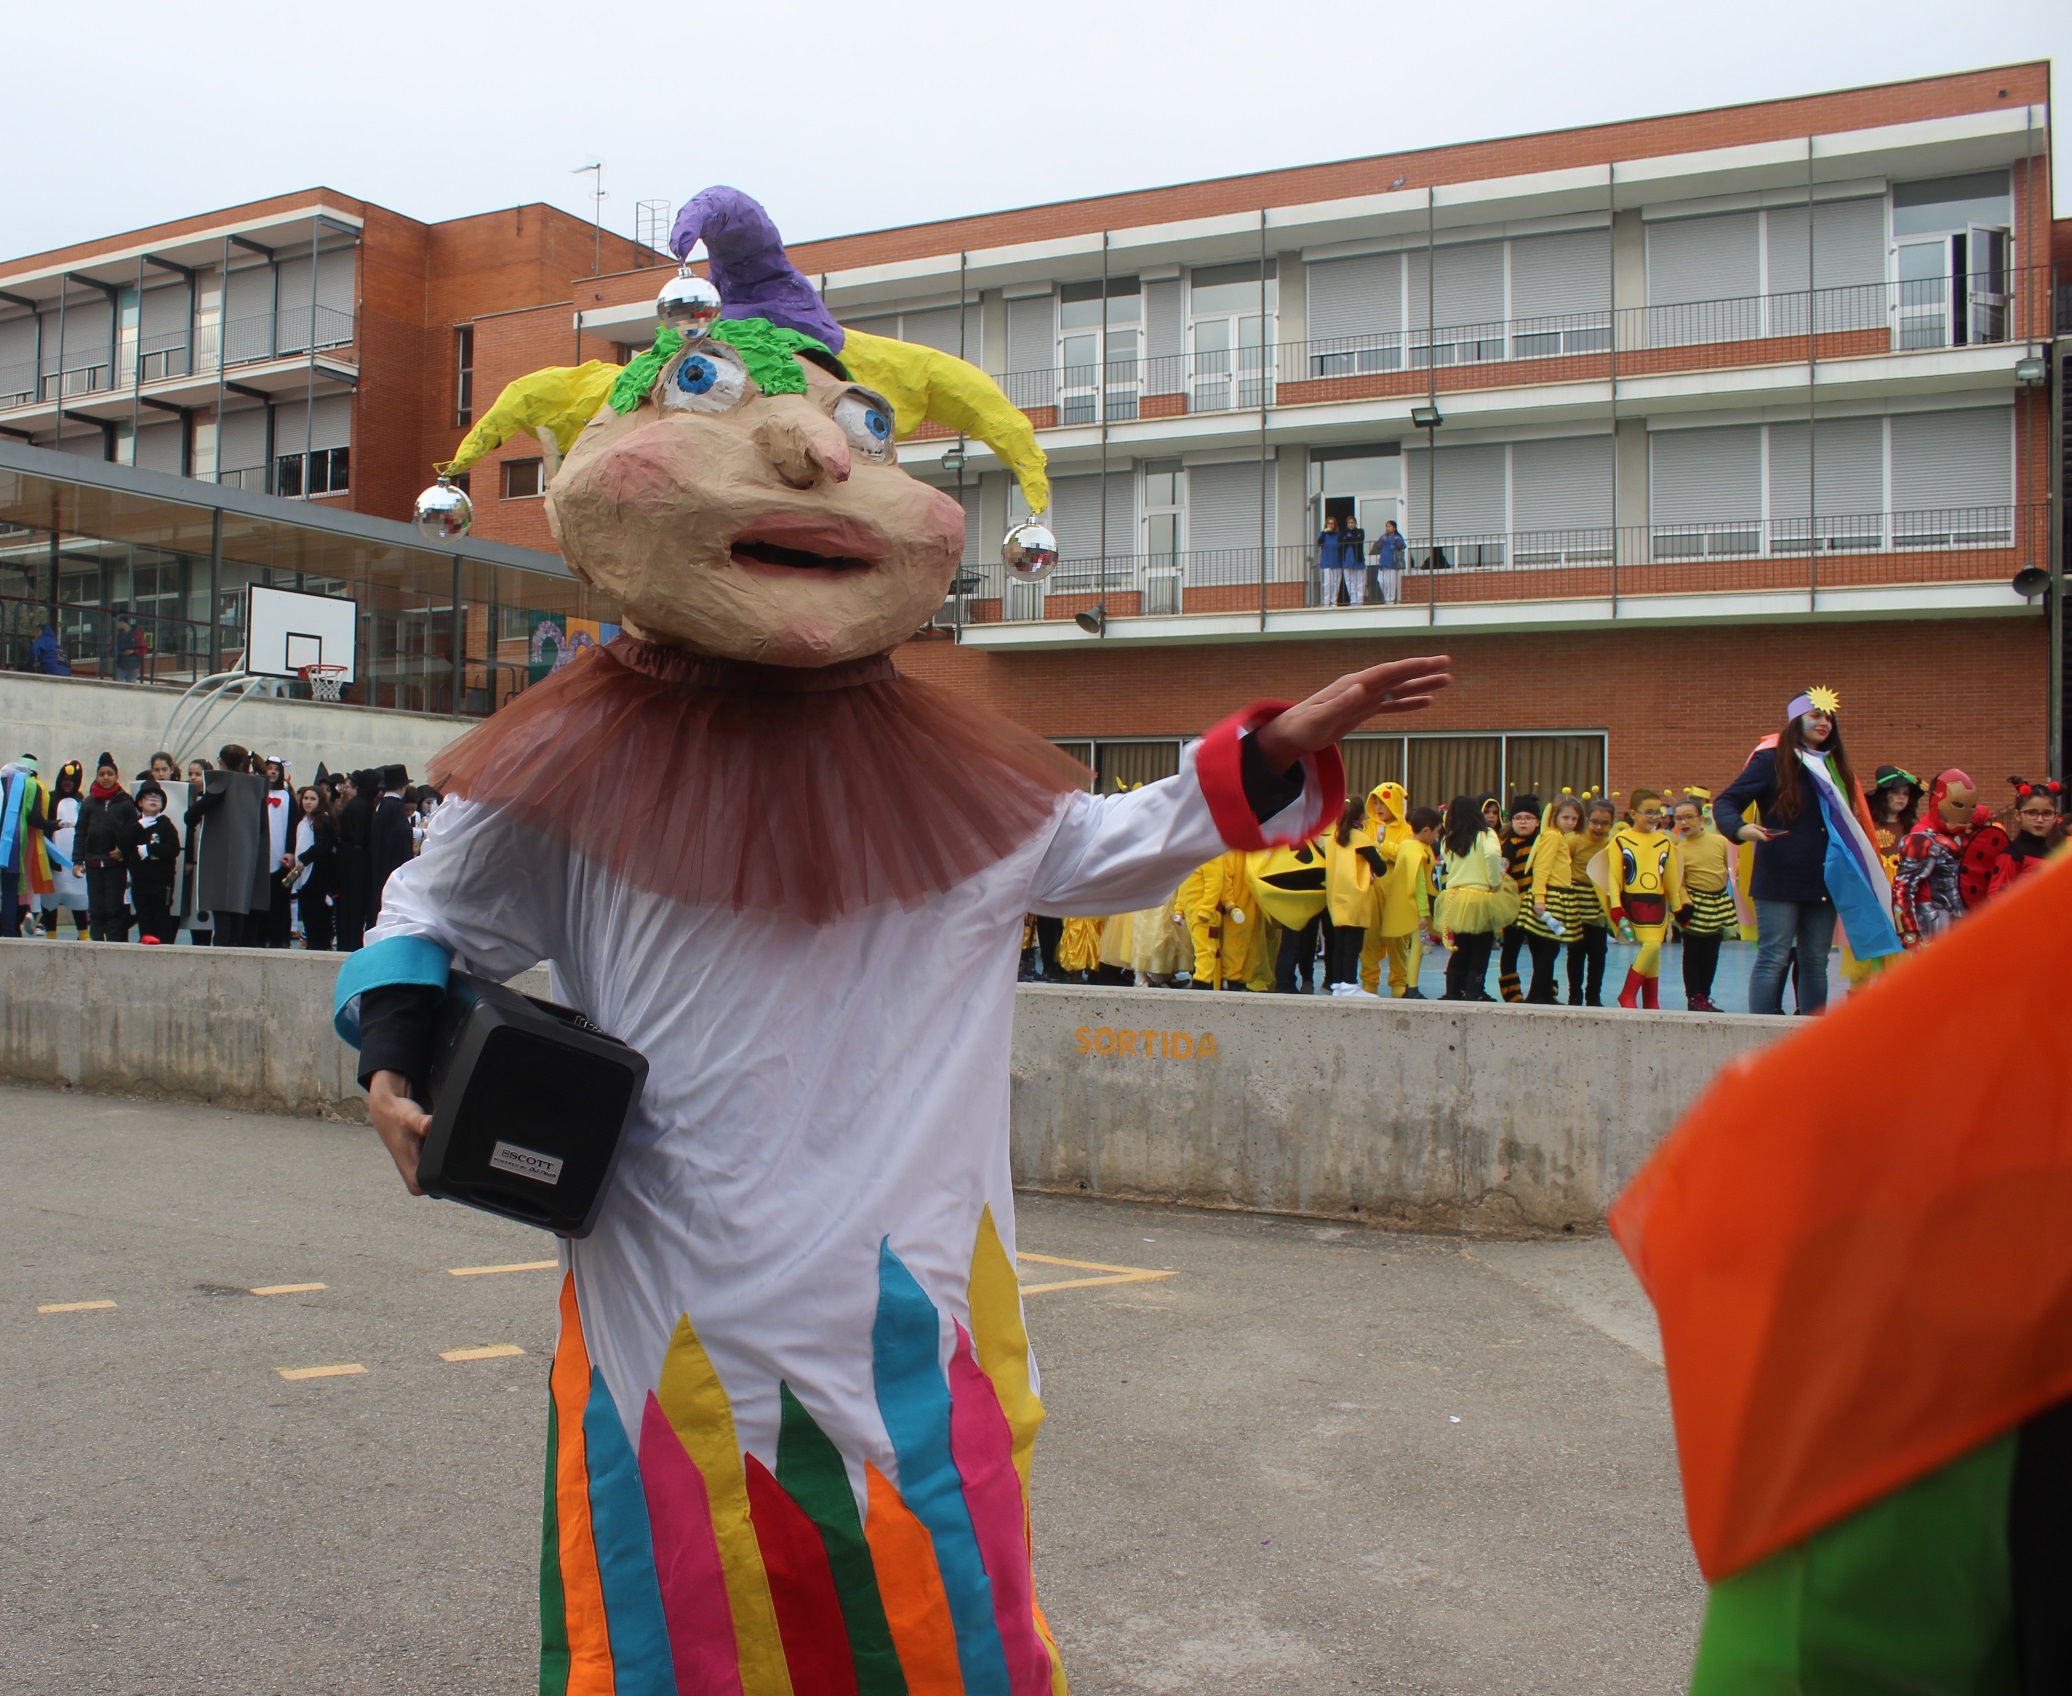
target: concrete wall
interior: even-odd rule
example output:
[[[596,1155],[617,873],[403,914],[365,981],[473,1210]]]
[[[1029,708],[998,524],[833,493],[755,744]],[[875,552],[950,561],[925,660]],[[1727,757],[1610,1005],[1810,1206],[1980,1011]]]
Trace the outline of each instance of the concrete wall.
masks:
[[[90,767],[101,751],[113,752],[126,779],[145,769],[181,696],[174,689],[0,672],[0,762],[26,751],[40,756],[47,782],[65,759],[78,758]],[[199,746],[173,752],[214,758],[217,748],[229,741],[292,760],[298,781],[310,781],[320,760],[334,770],[402,762],[418,781],[428,758],[477,721],[449,716],[255,697],[237,704]]]
[[[1018,1184],[1042,1190],[1375,1220],[1468,1231],[1546,1231],[1593,1226],[1648,1152],[1721,1066],[1781,1033],[1779,1022],[1749,1018],[1151,991],[1023,987],[1019,994],[1012,1057],[1013,1162]],[[240,1108],[364,1120],[351,1054],[329,1028],[336,955],[4,940],[0,943],[0,1076],[14,1081],[207,1101]],[[530,973],[519,986],[543,995],[544,973]]]

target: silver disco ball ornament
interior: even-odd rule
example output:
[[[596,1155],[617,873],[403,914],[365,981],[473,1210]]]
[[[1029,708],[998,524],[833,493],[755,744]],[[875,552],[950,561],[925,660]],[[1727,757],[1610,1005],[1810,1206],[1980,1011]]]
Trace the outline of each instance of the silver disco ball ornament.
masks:
[[[467,492],[452,481],[449,476],[441,474],[435,484],[418,497],[414,507],[413,522],[420,533],[430,540],[446,540],[467,534],[472,524],[472,506]]]
[[[1004,539],[1001,550],[1003,562],[1010,577],[1021,582],[1037,582],[1049,576],[1058,561],[1058,545],[1054,533],[1036,518],[1029,518],[1015,525]]]
[[[656,302],[657,315],[664,324],[678,331],[688,340],[696,340],[705,336],[718,318],[722,302],[718,291],[709,281],[695,274],[686,266],[661,289]]]

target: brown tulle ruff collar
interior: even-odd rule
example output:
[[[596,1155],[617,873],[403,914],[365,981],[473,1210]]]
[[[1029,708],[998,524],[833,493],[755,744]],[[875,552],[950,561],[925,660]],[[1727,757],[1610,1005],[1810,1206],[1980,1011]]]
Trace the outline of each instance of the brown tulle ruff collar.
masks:
[[[965,880],[1019,847],[1051,816],[1060,795],[1087,785],[1086,769],[1034,733],[898,673],[887,655],[823,668],[785,668],[709,658],[623,636],[562,668],[442,752],[429,768],[435,785],[508,814],[644,890],[690,905],[714,905],[819,924],[886,902],[910,907]]]

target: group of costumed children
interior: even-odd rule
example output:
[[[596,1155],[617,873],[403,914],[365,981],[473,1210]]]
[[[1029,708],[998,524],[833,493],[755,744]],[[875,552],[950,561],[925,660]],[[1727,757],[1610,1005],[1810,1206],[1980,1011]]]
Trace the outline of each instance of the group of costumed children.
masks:
[[[1410,805],[1404,785],[1388,780],[1349,800],[1335,829],[1299,847],[1228,853],[1196,869],[1160,907],[1136,913],[1066,919],[1055,950],[1061,971],[1167,987],[1187,972],[1192,988],[1292,992],[1311,986],[1322,932],[1325,985],[1336,996],[1379,997],[1384,962],[1391,997],[1422,999],[1418,974],[1427,948],[1448,947],[1445,999],[1493,1001],[1485,986],[1490,955],[1499,953],[1499,989],[1505,1001],[1554,1004],[1564,948],[1568,1005],[1601,1006],[1608,939],[1614,930],[1641,947],[1619,999],[1624,1006],[1656,1006],[1661,948],[1673,924],[1683,937],[1687,1000],[1694,1011],[1717,1011],[1709,995],[1722,941],[1741,925],[1730,885],[1730,844],[1709,824],[1710,793],[1687,788],[1673,806],[1653,791],[1637,791],[1623,817],[1612,797],[1564,791],[1549,804],[1530,794],[1513,797],[1506,815],[1490,795],[1459,795],[1444,809]],[[1521,952],[1532,960],[1529,988],[1520,977]]]

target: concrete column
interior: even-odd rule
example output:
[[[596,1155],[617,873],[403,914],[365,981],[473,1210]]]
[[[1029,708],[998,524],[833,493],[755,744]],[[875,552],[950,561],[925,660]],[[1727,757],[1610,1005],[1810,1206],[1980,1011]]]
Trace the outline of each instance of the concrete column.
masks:
[[[972,361],[988,373],[997,376],[1005,374],[1007,321],[1005,296],[999,288],[980,292],[981,316],[980,348],[972,354]]]
[[[1277,547],[1299,547],[1307,541],[1308,453],[1304,447],[1284,446],[1277,450],[1274,538]]]
[[[1305,272],[1299,251],[1278,254],[1276,264],[1278,311],[1276,339],[1284,350],[1307,340]],[[1296,381],[1305,377],[1304,362],[1298,352],[1284,351],[1277,360],[1277,373],[1280,381]]]
[[[1612,274],[1615,346],[1620,350],[1645,346],[1645,314],[1640,310],[1646,303],[1645,231],[1639,208],[1615,212],[1612,225]]]
[[[1644,559],[1647,551],[1639,536],[1649,521],[1649,462],[1646,423],[1644,418],[1627,418],[1617,421],[1615,435],[1616,491],[1614,522],[1621,534],[1621,563],[1632,563]]]

